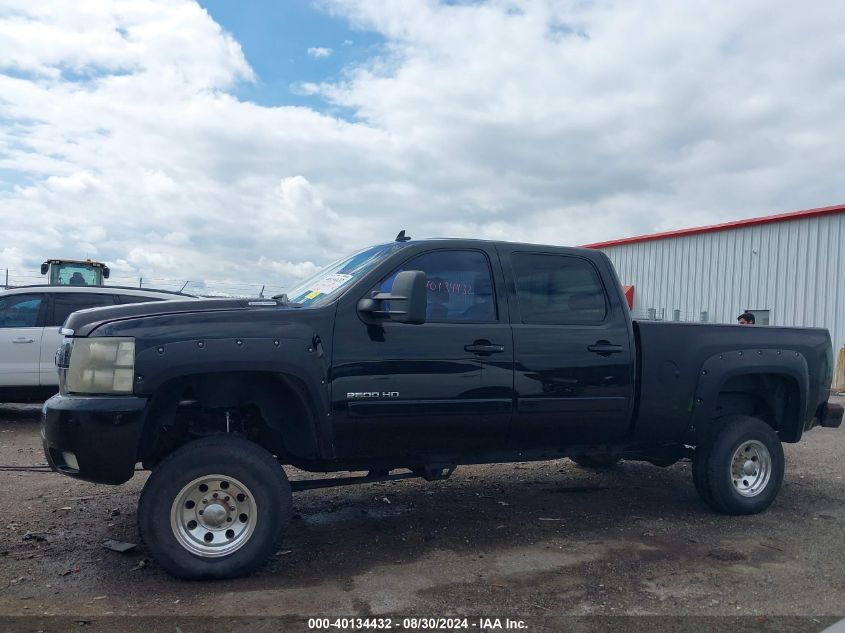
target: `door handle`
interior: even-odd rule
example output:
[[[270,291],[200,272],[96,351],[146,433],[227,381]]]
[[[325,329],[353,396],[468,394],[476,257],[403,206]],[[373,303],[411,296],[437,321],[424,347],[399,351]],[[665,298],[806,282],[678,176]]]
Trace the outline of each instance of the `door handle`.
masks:
[[[620,353],[624,350],[622,346],[613,344],[605,340],[600,340],[595,343],[587,346],[587,350],[598,355],[606,357],[616,353]]]
[[[489,355],[495,353],[500,353],[504,352],[504,346],[502,345],[494,344],[487,340],[475,340],[472,344],[464,346],[465,351],[474,353],[480,355]]]
[[[30,338],[23,337],[19,337],[12,340],[12,343],[17,344],[19,344],[34,343],[34,339]]]

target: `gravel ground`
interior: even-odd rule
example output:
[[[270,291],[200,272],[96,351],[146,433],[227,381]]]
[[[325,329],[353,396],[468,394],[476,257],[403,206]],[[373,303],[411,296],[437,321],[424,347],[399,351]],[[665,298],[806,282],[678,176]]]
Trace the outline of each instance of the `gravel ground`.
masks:
[[[295,496],[296,515],[281,550],[257,575],[243,580],[197,583],[174,581],[149,560],[142,545],[123,555],[102,548],[107,538],[136,543],[135,506],[146,476],[142,472],[126,485],[114,487],[79,482],[54,473],[0,471],[0,493],[5,509],[0,518],[0,616],[5,630],[65,630],[86,625],[88,630],[132,631],[133,616],[144,616],[144,631],[174,631],[172,616],[183,617],[180,631],[222,630],[208,623],[223,620],[229,630],[303,630],[310,616],[468,616],[470,629],[491,631],[477,617],[523,619],[528,631],[744,630],[818,631],[845,615],[845,430],[818,429],[808,433],[799,445],[786,445],[787,471],[781,496],[768,512],[750,518],[713,515],[695,496],[688,462],[664,469],[638,463],[625,463],[609,474],[582,470],[569,461],[463,467],[447,482],[428,483],[417,480],[303,492]],[[44,464],[38,433],[38,408],[8,405],[0,409],[0,466]]]

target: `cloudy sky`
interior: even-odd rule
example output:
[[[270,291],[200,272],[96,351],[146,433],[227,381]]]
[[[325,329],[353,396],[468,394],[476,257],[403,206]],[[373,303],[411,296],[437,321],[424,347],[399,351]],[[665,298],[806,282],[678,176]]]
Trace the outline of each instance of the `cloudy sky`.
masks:
[[[806,4],[761,0],[708,2],[543,0],[471,2],[423,0],[208,1],[166,0],[43,2],[0,0],[0,269],[31,270],[47,257],[90,257],[109,261],[116,276],[160,279],[250,281],[281,288],[352,249],[391,239],[403,227],[413,236],[465,236],[574,245],[624,236],[845,202],[845,37],[845,2],[834,0]]]

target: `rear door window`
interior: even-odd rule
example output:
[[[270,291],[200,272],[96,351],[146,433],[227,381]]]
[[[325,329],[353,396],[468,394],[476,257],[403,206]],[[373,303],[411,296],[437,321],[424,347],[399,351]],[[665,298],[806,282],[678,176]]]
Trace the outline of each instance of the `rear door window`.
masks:
[[[579,257],[548,254],[514,253],[511,258],[516,283],[521,322],[528,324],[601,324],[607,316],[607,303],[606,294],[598,273],[590,262]]]
[[[115,300],[113,295],[104,293],[57,293],[52,294],[52,306],[51,315],[47,324],[48,327],[61,326],[72,312],[90,308],[114,305]]]

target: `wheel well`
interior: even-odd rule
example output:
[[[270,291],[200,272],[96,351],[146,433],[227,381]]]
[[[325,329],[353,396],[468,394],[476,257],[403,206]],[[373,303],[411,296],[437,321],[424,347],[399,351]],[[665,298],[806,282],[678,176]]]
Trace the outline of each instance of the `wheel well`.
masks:
[[[799,418],[799,388],[794,379],[782,374],[748,374],[732,377],[721,386],[717,402],[717,417],[740,414],[759,418],[767,423],[778,432],[781,440],[789,442],[797,440],[800,431]]]
[[[318,457],[314,412],[310,404],[305,387],[299,379],[285,374],[264,372],[239,372],[206,373],[176,378],[160,386],[153,397],[139,447],[138,459],[151,466],[183,444],[195,438],[220,433],[235,433],[261,444],[285,463],[293,457],[308,459]]]

